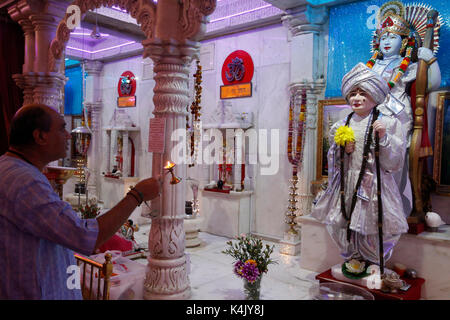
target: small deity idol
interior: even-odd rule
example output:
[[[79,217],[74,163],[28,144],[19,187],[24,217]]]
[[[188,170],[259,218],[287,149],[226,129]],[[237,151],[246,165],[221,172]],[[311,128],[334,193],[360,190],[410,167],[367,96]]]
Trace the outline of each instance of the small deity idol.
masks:
[[[392,174],[401,169],[406,151],[404,132],[398,119],[384,115],[377,108],[384,100],[389,91],[386,81],[361,62],[343,77],[341,90],[343,95],[353,110],[346,118],[339,121],[332,126],[329,136],[330,148],[328,154],[328,162],[329,172],[327,189],[320,191],[314,202],[311,215],[326,224],[329,234],[338,247],[342,257],[349,261],[361,261],[376,264],[380,261],[379,234],[378,215],[382,213],[383,260],[389,260],[393,248],[400,238],[401,234],[407,232],[408,226],[403,210],[399,190]],[[376,156],[375,148],[378,138],[379,156]],[[377,186],[381,184],[381,195],[377,195]],[[377,178],[377,159],[379,167],[380,176]],[[381,204],[382,210],[378,212]]]

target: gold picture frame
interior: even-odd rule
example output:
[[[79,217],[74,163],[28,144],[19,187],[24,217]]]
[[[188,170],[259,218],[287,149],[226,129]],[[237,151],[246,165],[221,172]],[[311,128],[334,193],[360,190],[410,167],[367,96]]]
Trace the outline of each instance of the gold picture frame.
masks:
[[[438,94],[436,112],[435,134],[433,164],[433,178],[436,183],[436,193],[443,195],[450,196],[450,92],[442,92]]]
[[[327,178],[327,155],[329,147],[328,138],[328,134],[331,127],[335,122],[345,118],[352,110],[345,99],[341,98],[334,98],[332,99],[318,100],[317,145],[316,172],[316,181],[320,182]]]

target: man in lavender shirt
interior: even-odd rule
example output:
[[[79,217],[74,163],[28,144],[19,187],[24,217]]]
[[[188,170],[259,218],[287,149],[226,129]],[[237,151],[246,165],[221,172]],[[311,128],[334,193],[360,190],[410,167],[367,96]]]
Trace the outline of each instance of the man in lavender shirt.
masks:
[[[70,284],[71,271],[76,263],[73,251],[86,255],[90,255],[114,234],[125,222],[134,209],[144,201],[156,198],[160,191],[159,179],[151,178],[140,181],[113,209],[95,219],[81,220],[68,203],[62,201],[52,188],[42,171],[47,164],[55,160],[65,157],[71,135],[66,131],[64,118],[55,110],[45,105],[32,104],[20,108],[12,120],[9,142],[10,146],[7,152],[0,157],[0,299],[82,299],[81,290]]]

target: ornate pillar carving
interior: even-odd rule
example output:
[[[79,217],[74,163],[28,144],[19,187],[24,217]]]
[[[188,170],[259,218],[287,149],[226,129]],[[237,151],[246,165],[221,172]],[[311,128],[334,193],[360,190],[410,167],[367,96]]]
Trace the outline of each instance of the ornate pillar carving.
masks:
[[[144,57],[150,56],[154,62],[155,84],[153,101],[155,106],[154,114],[156,118],[166,118],[166,125],[165,150],[164,154],[154,154],[152,161],[152,176],[163,174],[162,168],[169,160],[177,164],[175,168],[175,174],[184,179],[181,183],[174,185],[169,184],[169,176],[165,177],[164,187],[161,197],[153,201],[151,207],[159,212],[158,216],[153,218],[149,238],[149,247],[148,270],[145,282],[145,289],[144,298],[149,299],[187,299],[190,295],[190,287],[186,265],[184,219],[185,193],[185,180],[187,172],[187,167],[185,159],[172,159],[172,151],[179,142],[171,140],[171,133],[178,129],[185,129],[186,123],[186,107],[189,103],[189,94],[188,85],[191,57],[198,48],[200,43],[192,42],[181,44],[176,41],[165,42],[153,41],[144,44]]]
[[[170,160],[177,165],[174,169],[175,175],[183,178],[182,182],[174,185],[169,184],[169,176],[166,176],[161,196],[152,201],[151,207],[154,211],[149,237],[149,252],[147,272],[144,287],[144,299],[186,299],[190,297],[190,289],[185,252],[184,209],[185,203],[185,182],[187,175],[187,166],[186,159],[172,159],[172,152],[180,142],[171,140],[171,135],[176,129],[186,130],[186,107],[189,103],[189,91],[188,87],[189,71],[189,66],[195,53],[201,44],[195,41],[200,34],[205,30],[205,16],[211,14],[215,10],[216,0],[187,0],[181,1],[167,0],[158,2],[154,13],[156,17],[150,21],[153,25],[145,27],[147,39],[142,42],[144,49],[143,58],[150,57],[154,62],[155,85],[153,101],[155,108],[153,112],[156,118],[166,118],[165,150],[163,154],[154,153],[152,160],[152,176],[164,174],[163,167]]]
[[[48,60],[50,44],[56,32],[57,25],[64,15],[68,3],[64,1],[47,0],[45,1],[21,0],[12,4],[8,9],[10,16],[22,26],[25,34],[25,62],[22,69],[23,73],[14,75],[13,77],[17,85],[24,90],[24,104],[33,103],[42,103],[48,105],[61,112],[63,104],[61,91],[65,83],[65,79],[64,75],[58,72],[48,72]]]

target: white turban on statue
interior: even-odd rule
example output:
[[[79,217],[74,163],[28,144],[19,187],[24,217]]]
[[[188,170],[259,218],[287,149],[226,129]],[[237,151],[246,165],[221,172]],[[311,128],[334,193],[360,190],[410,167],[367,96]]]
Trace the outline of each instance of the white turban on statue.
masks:
[[[342,94],[348,102],[347,95],[353,90],[358,87],[368,93],[377,104],[377,105],[383,102],[386,96],[389,92],[389,88],[385,80],[375,72],[364,64],[359,62],[354,68],[344,75],[341,88]]]

